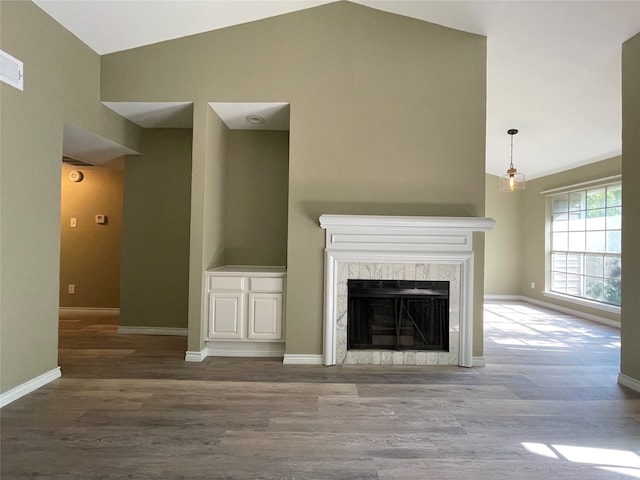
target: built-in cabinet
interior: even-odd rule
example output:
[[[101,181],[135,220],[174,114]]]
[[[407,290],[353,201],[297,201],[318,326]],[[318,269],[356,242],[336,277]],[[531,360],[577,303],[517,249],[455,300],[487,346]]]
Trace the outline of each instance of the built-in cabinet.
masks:
[[[205,331],[208,355],[229,356],[284,356],[284,302],[286,282],[286,269],[282,267],[244,266],[223,266],[205,272]]]

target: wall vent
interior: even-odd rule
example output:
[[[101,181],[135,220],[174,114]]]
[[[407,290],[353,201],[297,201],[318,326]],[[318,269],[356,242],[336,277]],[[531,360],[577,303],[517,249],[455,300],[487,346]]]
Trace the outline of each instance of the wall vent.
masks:
[[[4,82],[20,90],[23,90],[23,82],[24,78],[23,69],[23,62],[17,59],[3,51],[0,50],[0,81]]]

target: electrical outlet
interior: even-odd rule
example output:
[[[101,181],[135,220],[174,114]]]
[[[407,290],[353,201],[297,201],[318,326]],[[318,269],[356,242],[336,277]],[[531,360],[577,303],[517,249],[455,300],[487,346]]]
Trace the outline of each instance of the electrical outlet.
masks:
[[[77,218],[73,217],[71,218],[70,219],[70,227],[72,228],[76,228],[77,226]]]
[[[73,284],[69,284],[68,287],[68,294],[75,294],[75,285]]]
[[[536,286],[535,282],[531,282],[530,285],[531,289],[535,289],[536,287]]]

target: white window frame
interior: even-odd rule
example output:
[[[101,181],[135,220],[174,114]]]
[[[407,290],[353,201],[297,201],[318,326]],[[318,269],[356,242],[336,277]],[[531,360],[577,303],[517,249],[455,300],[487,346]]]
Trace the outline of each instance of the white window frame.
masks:
[[[553,245],[553,213],[552,208],[553,198],[562,195],[567,195],[573,193],[586,192],[590,190],[615,186],[621,186],[621,174],[611,177],[541,192],[547,196],[547,209],[546,218],[548,227],[546,256],[547,270],[545,290],[542,294],[548,297],[600,310],[619,314],[621,309],[619,305],[591,299],[584,296],[578,296],[552,290],[552,280],[554,272],[553,257],[554,250]],[[567,244],[566,249],[557,250],[561,252],[565,252],[575,257],[580,256],[582,264],[579,272],[572,274],[581,277],[581,291],[584,295],[584,283],[587,278],[595,278],[587,273],[584,258],[590,253],[603,256],[603,258],[619,258],[622,264],[622,252],[600,251],[588,251],[586,244],[583,250],[572,250]],[[579,210],[571,210],[568,205],[567,212],[584,213],[585,221],[584,230],[573,230],[568,225],[566,231],[584,231],[586,236],[586,232],[590,231],[586,222],[588,212],[592,210],[586,204]],[[617,228],[607,228],[605,223],[604,231],[605,238],[608,231],[617,231]],[[606,278],[606,272],[603,271],[602,279]],[[569,271],[566,265],[564,269],[565,274]],[[566,230],[561,230],[555,233],[561,233]],[[622,202],[619,207],[622,208]]]

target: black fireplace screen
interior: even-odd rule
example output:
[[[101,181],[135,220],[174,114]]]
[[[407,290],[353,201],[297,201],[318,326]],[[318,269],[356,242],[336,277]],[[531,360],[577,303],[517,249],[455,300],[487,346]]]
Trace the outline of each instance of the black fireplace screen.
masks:
[[[368,280],[348,280],[348,304],[347,327],[348,349],[426,350],[449,351],[449,281]]]

